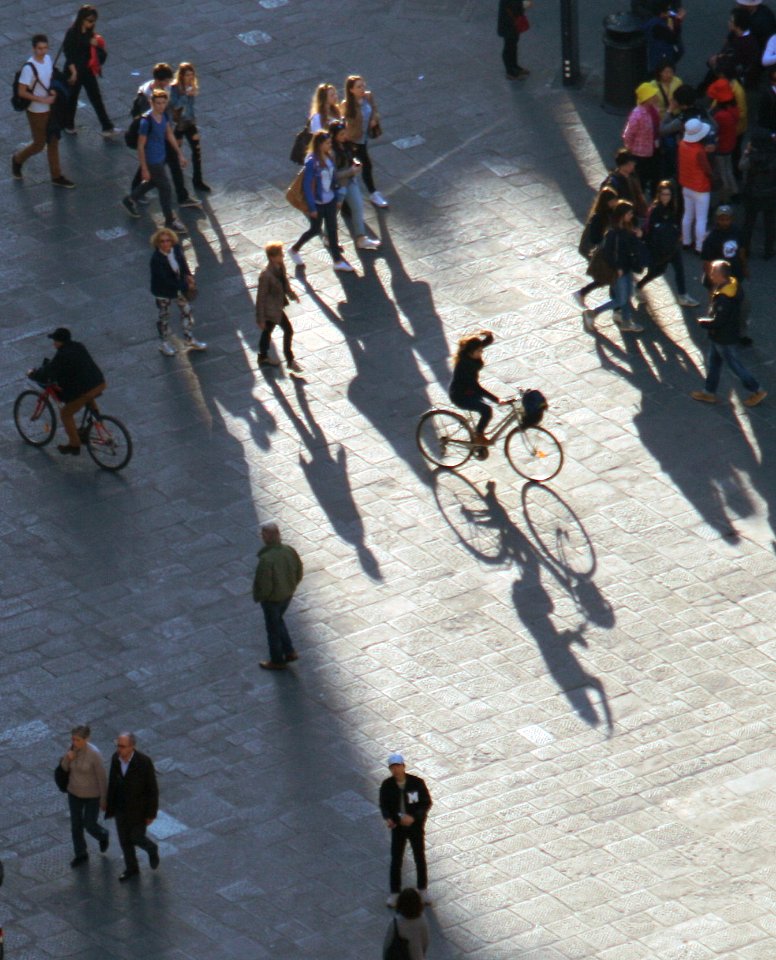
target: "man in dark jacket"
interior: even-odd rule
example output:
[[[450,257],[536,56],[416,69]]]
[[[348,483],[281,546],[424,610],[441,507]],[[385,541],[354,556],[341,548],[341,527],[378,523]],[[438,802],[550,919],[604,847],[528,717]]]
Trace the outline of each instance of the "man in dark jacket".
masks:
[[[381,814],[391,834],[390,895],[387,901],[389,907],[394,908],[401,890],[401,873],[404,853],[408,840],[411,846],[416,866],[418,891],[426,904],[431,903],[427,889],[427,869],[425,855],[425,821],[432,804],[431,797],[425,783],[421,778],[406,773],[404,759],[401,754],[396,753],[389,755],[388,762],[391,775],[380,786],[379,803]]]
[[[731,370],[742,382],[750,394],[743,401],[746,406],[752,407],[758,405],[768,394],[740,361],[737,350],[740,334],[741,297],[737,281],[731,274],[730,264],[722,259],[712,263],[710,274],[713,288],[709,317],[699,318],[699,322],[707,328],[710,342],[707,374],[704,389],[691,392],[692,398],[702,402],[713,404],[717,402],[716,393],[723,363],[727,363]]]
[[[300,659],[295,650],[285,623],[284,615],[303,576],[303,564],[296,550],[287,544],[282,543],[279,528],[275,522],[264,522],[261,527],[261,534],[264,546],[258,553],[259,561],[256,568],[252,589],[254,602],[261,604],[265,619],[270,658],[259,662],[261,668],[267,670],[284,670],[289,663]]]
[[[29,372],[30,378],[44,385],[55,383],[60,387],[60,397],[64,404],[60,410],[62,422],[68,437],[68,444],[57,446],[61,454],[81,455],[81,441],[75,423],[75,414],[88,404],[94,410],[98,410],[94,399],[104,392],[106,385],[104,376],[84,345],[72,340],[70,329],[59,327],[47,337],[53,341],[57,353],[53,360],[44,362],[40,368]]]
[[[767,137],[755,134],[745,152],[741,167],[744,177],[743,193],[745,216],[743,231],[743,242],[747,250],[751,251],[753,231],[759,214],[762,213],[764,221],[764,258],[770,261],[776,254],[776,144]]]
[[[499,0],[497,33],[503,40],[502,58],[506,73],[506,77],[511,80],[521,80],[527,78],[530,71],[518,65],[518,45],[520,34],[518,18],[524,17],[525,12],[531,5],[531,0]]]
[[[119,882],[125,882],[140,873],[134,847],[139,847],[147,852],[151,869],[157,869],[160,861],[157,845],[146,836],[146,829],[157,817],[159,795],[154,766],[151,758],[135,749],[136,738],[133,733],[123,732],[116,739],[116,751],[112,757],[109,775],[105,820],[115,817],[118,836],[125,861],[125,870],[119,877]]]

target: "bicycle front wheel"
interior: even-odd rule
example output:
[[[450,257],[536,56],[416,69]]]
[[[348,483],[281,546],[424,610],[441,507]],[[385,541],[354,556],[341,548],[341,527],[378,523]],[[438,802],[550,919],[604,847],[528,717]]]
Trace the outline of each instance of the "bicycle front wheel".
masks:
[[[116,472],[126,466],[131,458],[133,449],[131,438],[125,426],[116,418],[109,416],[101,416],[99,420],[93,420],[89,426],[86,438],[86,445],[89,453],[93,460],[103,469]]]
[[[471,428],[463,416],[448,410],[430,410],[421,417],[416,432],[416,439],[419,450],[427,460],[438,466],[453,468],[463,465],[471,456],[473,439]]]
[[[25,390],[16,399],[13,412],[15,425],[20,435],[26,443],[39,447],[45,446],[53,439],[57,425],[57,419],[55,410],[49,399],[42,391]]]
[[[505,441],[505,452],[511,466],[520,476],[527,480],[541,483],[550,480],[558,474],[564,462],[564,455],[560,442],[546,429],[539,427],[528,427],[524,429],[516,428],[510,432]]]

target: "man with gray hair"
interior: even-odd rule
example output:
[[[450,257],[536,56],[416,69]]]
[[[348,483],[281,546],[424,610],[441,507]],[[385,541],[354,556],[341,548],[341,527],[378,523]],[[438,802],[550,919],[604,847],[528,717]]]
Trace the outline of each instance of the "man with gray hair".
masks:
[[[261,534],[264,545],[258,553],[258,562],[253,583],[253,601],[261,604],[265,620],[270,659],[260,661],[260,667],[267,670],[285,670],[287,665],[298,658],[284,621],[284,615],[303,575],[303,565],[298,553],[290,546],[282,543],[279,528],[275,522],[266,522],[261,525]]]
[[[109,777],[105,819],[115,817],[118,836],[125,862],[125,870],[118,878],[122,883],[138,875],[139,869],[134,847],[139,847],[147,852],[151,869],[157,869],[160,861],[157,844],[146,836],[146,829],[157,817],[159,795],[154,766],[151,758],[135,749],[136,739],[133,733],[121,732],[115,741],[116,749],[111,761]]]

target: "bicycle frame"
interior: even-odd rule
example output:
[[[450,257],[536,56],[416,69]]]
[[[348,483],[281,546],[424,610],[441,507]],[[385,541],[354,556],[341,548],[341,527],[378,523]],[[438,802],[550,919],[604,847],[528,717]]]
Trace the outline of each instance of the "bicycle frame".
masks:
[[[508,400],[509,410],[503,417],[495,429],[489,433],[489,438],[494,446],[501,436],[515,423],[520,428],[520,419],[522,411],[521,404],[521,396]],[[478,415],[475,411],[460,411],[465,414],[473,433],[476,432],[476,423]],[[474,441],[454,441],[461,445],[474,447],[479,446]]]
[[[64,401],[61,399],[60,388],[55,384],[42,385],[33,380],[40,389],[39,400],[39,405],[36,409],[33,419],[37,418],[43,410],[44,401],[49,398],[56,404],[59,409],[64,406]],[[99,426],[101,419],[95,400],[91,400],[84,406],[80,424],[78,428],[81,431],[87,428],[92,421]]]

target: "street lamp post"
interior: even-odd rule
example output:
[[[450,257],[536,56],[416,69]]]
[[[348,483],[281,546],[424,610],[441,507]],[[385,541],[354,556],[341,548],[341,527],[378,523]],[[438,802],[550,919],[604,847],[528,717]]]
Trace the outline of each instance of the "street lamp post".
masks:
[[[578,86],[581,78],[579,60],[579,29],[577,0],[561,0],[561,27],[562,49],[562,81],[564,86]]]

